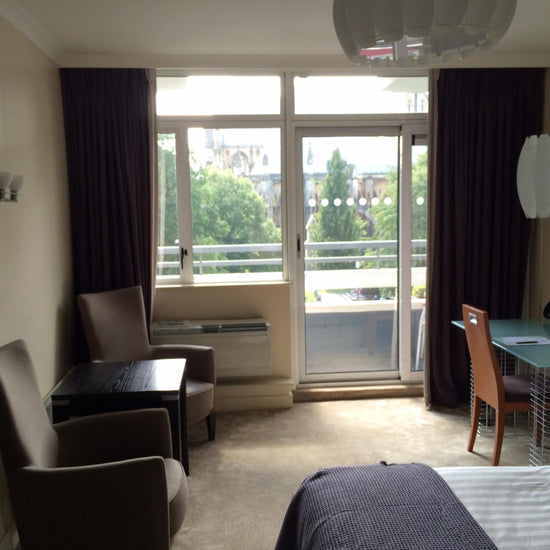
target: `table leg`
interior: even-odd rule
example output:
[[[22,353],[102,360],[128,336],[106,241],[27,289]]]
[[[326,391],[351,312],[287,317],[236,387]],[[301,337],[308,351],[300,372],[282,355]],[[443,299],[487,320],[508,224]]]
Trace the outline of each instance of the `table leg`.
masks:
[[[56,423],[64,421],[69,419],[70,415],[70,400],[58,400],[56,401],[52,401],[51,407],[52,419],[52,423]]]
[[[529,464],[532,466],[540,466],[544,464],[545,445],[550,441],[547,438],[549,425],[548,412],[548,406],[550,403],[550,380],[547,373],[548,369],[532,367],[531,376],[531,401],[533,410],[532,415],[533,420],[532,424],[531,437],[529,448]]]
[[[180,424],[179,401],[178,397],[163,397],[162,402],[162,406],[166,408],[169,414],[174,458],[181,461],[181,445]]]
[[[186,474],[189,475],[189,465],[188,442],[187,406],[186,393],[186,377],[184,374],[180,389],[180,415],[181,437],[181,461],[184,467]]]

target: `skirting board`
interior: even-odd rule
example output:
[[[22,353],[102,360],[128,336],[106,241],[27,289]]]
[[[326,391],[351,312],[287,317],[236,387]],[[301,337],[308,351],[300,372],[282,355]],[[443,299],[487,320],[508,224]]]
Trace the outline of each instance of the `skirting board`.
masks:
[[[291,379],[282,377],[271,376],[253,378],[219,381],[216,387],[216,411],[221,412],[231,412],[249,410],[259,410],[289,408],[293,406],[293,397],[292,393],[293,383]]]

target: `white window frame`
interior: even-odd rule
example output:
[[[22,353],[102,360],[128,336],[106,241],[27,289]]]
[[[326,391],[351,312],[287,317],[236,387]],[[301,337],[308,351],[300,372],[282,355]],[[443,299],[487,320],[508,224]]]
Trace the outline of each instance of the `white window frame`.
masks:
[[[188,134],[189,128],[278,128],[281,136],[281,209],[282,257],[283,263],[282,278],[272,278],[267,272],[265,278],[255,278],[254,283],[275,282],[289,279],[286,257],[286,218],[284,205],[287,185],[285,175],[285,112],[286,107],[285,94],[285,73],[258,73],[258,76],[278,76],[281,81],[281,90],[280,113],[276,115],[254,115],[172,116],[157,116],[157,134],[172,133],[176,135],[176,168],[178,216],[178,234],[180,253],[180,263],[179,276],[157,277],[156,286],[190,285],[201,284],[196,281],[193,272],[193,248],[191,222],[192,218],[191,205],[191,189]],[[246,280],[235,277],[230,283],[246,284]],[[227,281],[221,279],[210,284],[227,284]],[[224,71],[224,73],[239,77],[240,73]],[[159,71],[159,75],[177,75],[178,73],[168,73]],[[186,255],[182,258],[182,250],[186,250]]]
[[[371,373],[364,377],[355,373],[347,375],[337,374],[321,374],[311,375],[306,373],[305,335],[303,319],[305,319],[303,267],[303,258],[299,254],[295,243],[289,256],[290,269],[293,274],[293,290],[292,303],[296,304],[292,321],[293,334],[297,335],[293,351],[294,377],[303,386],[312,383],[351,383],[398,379],[405,383],[423,382],[423,371],[416,372],[412,371],[410,349],[412,344],[410,330],[411,308],[410,270],[411,234],[411,194],[412,182],[410,178],[412,159],[410,155],[414,135],[426,135],[427,127],[427,114],[413,114],[395,115],[385,115],[364,116],[352,118],[335,116],[312,117],[308,115],[298,115],[288,129],[293,138],[288,140],[288,148],[291,144],[294,151],[288,151],[293,177],[294,185],[289,189],[287,206],[289,221],[289,234],[296,236],[294,243],[299,239],[303,243],[304,239],[299,221],[303,208],[303,192],[301,188],[301,156],[297,154],[299,142],[303,135],[317,134],[317,130],[329,131],[328,135],[332,134],[361,135],[375,134],[379,131],[396,131],[396,136],[401,135],[402,155],[408,145],[408,154],[402,159],[403,173],[400,188],[400,217],[399,282],[401,289],[399,304],[399,325],[400,329],[398,371],[384,371]]]
[[[178,229],[180,237],[180,247],[187,249],[189,255],[178,278],[172,277],[165,280],[157,278],[157,286],[194,284],[192,262],[192,242],[190,221],[187,238],[183,237],[185,224],[191,217],[189,156],[187,142],[187,129],[192,127],[215,128],[261,128],[278,127],[281,131],[281,185],[283,280],[293,283],[291,292],[292,306],[291,311],[292,357],[294,379],[300,381],[305,357],[297,336],[300,332],[300,281],[297,251],[297,237],[303,230],[297,226],[298,210],[302,202],[302,189],[297,185],[302,181],[297,172],[301,159],[296,159],[296,141],[299,128],[354,127],[385,127],[398,125],[403,127],[402,139],[409,143],[415,133],[427,133],[427,113],[339,115],[294,115],[294,99],[293,82],[295,76],[321,75],[338,76],[358,75],[358,72],[332,71],[309,71],[297,73],[289,71],[258,72],[250,71],[245,73],[226,70],[220,71],[187,71],[186,74],[254,74],[281,77],[281,103],[279,115],[227,115],[205,116],[157,116],[157,133],[176,133],[176,139],[185,145],[185,154],[177,153]],[[400,355],[399,366],[400,382],[421,382],[424,373],[411,371],[410,353],[403,353],[405,345],[411,346],[410,331],[402,331],[408,341],[400,342]],[[399,324],[403,324],[405,316],[410,309],[410,295],[401,297]],[[408,198],[410,204],[410,182],[403,181],[401,186],[401,205]],[[401,236],[400,255],[410,253],[410,242]],[[427,72],[393,75],[386,72],[380,76],[427,76]],[[410,284],[410,272],[405,274],[400,270],[401,284],[407,289],[407,276]],[[410,210],[401,212],[403,223],[410,223]],[[267,279],[261,282],[269,283],[275,281]],[[402,161],[411,162],[410,158]],[[338,385],[342,385],[341,378]]]

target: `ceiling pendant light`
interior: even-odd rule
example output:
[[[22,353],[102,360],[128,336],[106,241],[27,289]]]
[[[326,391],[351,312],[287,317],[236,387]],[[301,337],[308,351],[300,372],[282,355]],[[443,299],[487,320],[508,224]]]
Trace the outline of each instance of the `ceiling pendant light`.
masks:
[[[516,0],[333,0],[333,19],[337,37],[346,55],[356,64],[377,67],[428,65],[432,62],[454,57],[462,57],[478,49],[487,49],[497,43],[509,27],[515,12]]]

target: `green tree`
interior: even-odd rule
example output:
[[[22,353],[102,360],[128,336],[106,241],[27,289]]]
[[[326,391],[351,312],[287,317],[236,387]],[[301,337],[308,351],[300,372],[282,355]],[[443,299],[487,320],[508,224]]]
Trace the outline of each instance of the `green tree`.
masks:
[[[398,235],[398,195],[397,170],[393,168],[387,172],[388,183],[379,204],[370,208],[374,219],[374,240],[396,240]],[[427,235],[427,151],[419,156],[412,168],[412,204],[411,231],[412,239],[425,239]],[[384,254],[395,254],[395,250],[386,249],[380,252]],[[391,198],[390,206],[383,203],[385,198]],[[425,252],[425,249],[413,249],[412,253]],[[421,197],[420,205],[416,202]]]
[[[251,181],[243,177],[237,177],[229,171],[222,172],[211,168],[201,168],[191,173],[192,205],[193,218],[192,223],[194,245],[281,243],[281,231],[266,214],[266,204],[255,190]],[[246,259],[276,257],[277,253],[241,253],[233,252],[226,254],[216,254],[215,259]],[[216,272],[243,271],[242,267],[236,266],[229,268],[216,268]],[[266,271],[266,266],[249,266],[244,271]],[[270,269],[281,269],[274,266]],[[209,272],[215,271],[209,268]]]
[[[237,177],[229,171],[222,172],[217,170],[201,168],[191,173],[192,187],[192,199],[193,219],[192,226],[195,244],[243,244],[280,242],[281,238],[280,230],[275,225],[266,215],[266,205],[264,201],[255,190],[251,181],[243,177]]]
[[[355,205],[349,206],[345,202],[350,195],[349,178],[349,168],[346,161],[342,158],[340,150],[336,148],[327,163],[327,174],[321,190],[321,199],[326,199],[328,202],[327,206],[321,206],[320,210],[315,214],[315,221],[310,230],[310,237],[315,242],[356,241],[362,240],[365,235],[365,223],[358,217]],[[331,250],[325,251],[318,251],[317,255],[322,257],[337,256],[349,256],[361,254],[360,250],[354,249],[343,249],[336,251]],[[350,268],[349,264],[332,264],[331,269],[339,269]]]
[[[254,188],[250,179],[235,176],[229,171],[224,172],[211,168],[191,168],[192,227],[194,245],[278,243],[282,241],[280,230],[266,214],[266,204]],[[171,135],[159,135],[159,177],[160,187],[159,200],[160,204],[159,231],[163,244],[172,245],[178,240],[176,164],[175,138]],[[264,258],[281,256],[276,253],[231,253],[210,255],[207,259],[249,259],[260,256]],[[265,266],[249,266],[245,271],[266,270]],[[219,268],[215,270],[211,268],[208,272],[233,271],[242,269]],[[281,267],[271,266],[275,271]]]
[[[412,168],[412,229],[412,239],[425,239],[427,235],[427,210],[426,206],[427,190],[427,151],[419,156]],[[398,217],[397,200],[397,170],[393,168],[387,172],[387,179],[389,183],[384,190],[383,198],[389,197],[392,203],[388,206],[382,201],[371,209],[375,222],[374,239],[379,240],[397,240]],[[416,202],[418,198],[422,198],[421,205]]]

